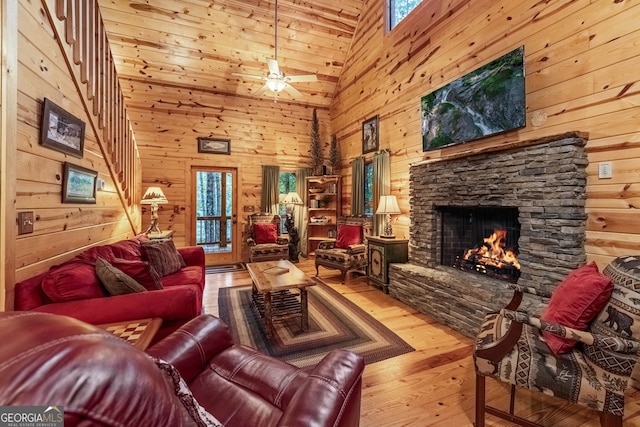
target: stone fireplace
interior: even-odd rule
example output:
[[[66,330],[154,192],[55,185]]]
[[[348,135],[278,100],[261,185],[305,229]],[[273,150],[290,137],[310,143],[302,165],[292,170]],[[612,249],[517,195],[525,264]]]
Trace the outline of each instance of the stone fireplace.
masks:
[[[575,132],[521,143],[517,148],[450,159],[423,162],[411,166],[410,175],[411,218],[409,264],[391,264],[389,294],[467,336],[474,336],[486,312],[499,309],[509,300],[513,292],[508,287],[508,282],[516,282],[520,285],[551,291],[568,272],[586,262],[584,246],[586,217],[585,209],[587,156],[584,151],[585,137]],[[489,266],[471,267],[467,261],[459,259],[469,249],[473,250],[471,266],[488,255],[476,251],[489,251],[488,258],[501,251],[512,251],[505,261],[495,262],[488,259]]]

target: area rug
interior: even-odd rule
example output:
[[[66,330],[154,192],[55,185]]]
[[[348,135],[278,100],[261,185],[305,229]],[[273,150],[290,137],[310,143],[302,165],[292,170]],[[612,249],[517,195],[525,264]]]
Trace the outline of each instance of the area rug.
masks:
[[[235,342],[250,346],[270,355],[302,368],[314,366],[331,350],[341,348],[349,349],[363,356],[366,364],[372,363],[413,351],[412,347],[386,327],[336,291],[314,278],[317,282],[316,286],[308,288],[309,318],[309,330],[302,333],[299,319],[275,323],[275,337],[270,339],[266,337],[265,330],[258,314],[251,304],[251,286],[221,288],[219,292],[219,315],[229,326]]]
[[[210,266],[206,267],[206,274],[210,274],[223,273],[238,271],[245,270],[245,265],[242,263],[235,263],[233,264],[222,265]]]

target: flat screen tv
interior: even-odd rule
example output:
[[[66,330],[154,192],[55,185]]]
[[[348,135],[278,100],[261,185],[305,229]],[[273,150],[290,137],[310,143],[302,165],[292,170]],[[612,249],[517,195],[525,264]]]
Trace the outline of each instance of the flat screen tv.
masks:
[[[523,45],[460,78],[426,95],[421,98],[423,151],[437,149],[524,127],[526,123],[524,47]]]

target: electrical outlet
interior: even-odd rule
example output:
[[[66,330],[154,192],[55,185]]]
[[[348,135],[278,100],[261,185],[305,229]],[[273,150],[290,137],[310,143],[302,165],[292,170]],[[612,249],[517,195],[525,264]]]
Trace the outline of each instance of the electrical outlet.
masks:
[[[612,178],[613,174],[612,167],[612,163],[610,162],[600,162],[598,165],[598,177],[601,179],[607,179]]]
[[[34,219],[33,212],[18,212],[18,235],[33,233],[33,225]]]

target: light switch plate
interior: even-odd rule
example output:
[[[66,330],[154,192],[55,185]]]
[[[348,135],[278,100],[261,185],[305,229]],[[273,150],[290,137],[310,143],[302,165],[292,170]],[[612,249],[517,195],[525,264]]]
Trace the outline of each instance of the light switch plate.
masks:
[[[18,235],[33,233],[33,225],[34,219],[33,212],[29,211],[30,212],[18,212]]]
[[[598,165],[598,177],[601,179],[607,179],[612,178],[613,174],[612,167],[612,163],[610,162],[600,162]]]

